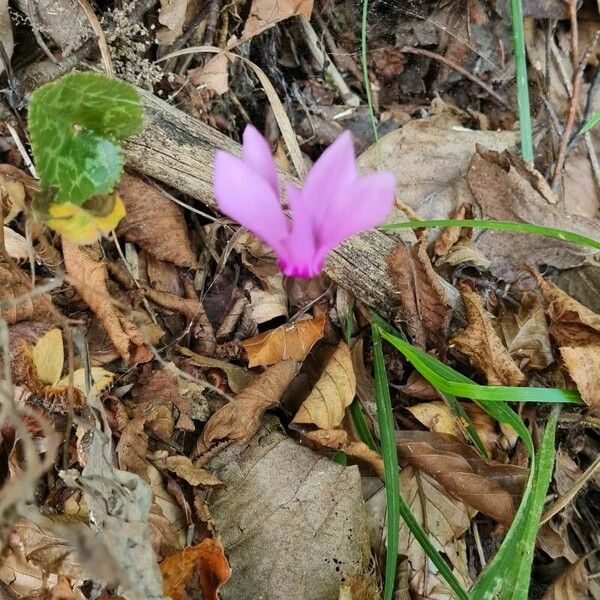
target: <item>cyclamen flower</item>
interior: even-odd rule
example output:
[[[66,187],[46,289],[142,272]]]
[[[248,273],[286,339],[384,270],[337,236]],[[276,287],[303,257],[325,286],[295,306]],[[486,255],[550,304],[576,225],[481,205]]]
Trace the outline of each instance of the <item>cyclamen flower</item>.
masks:
[[[322,271],[327,253],[351,236],[381,224],[394,204],[395,180],[390,173],[380,172],[361,177],[357,172],[353,142],[349,131],[342,134],[317,160],[307,176],[303,190],[286,181],[285,185],[287,202],[292,214],[291,219],[286,216],[280,203],[279,182],[274,160],[267,142],[255,128],[248,124],[243,135],[243,150],[241,158],[219,150],[216,155],[214,173],[214,193],[221,211],[247,228],[275,251],[281,269],[287,276],[314,277]]]

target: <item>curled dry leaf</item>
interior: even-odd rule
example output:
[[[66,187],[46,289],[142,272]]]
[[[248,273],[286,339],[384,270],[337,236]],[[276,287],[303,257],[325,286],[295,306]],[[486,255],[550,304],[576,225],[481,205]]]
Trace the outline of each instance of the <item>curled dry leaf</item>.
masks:
[[[125,204],[126,215],[119,224],[116,232],[128,241],[137,243],[148,253],[161,260],[168,261],[183,267],[194,267],[198,261],[192,249],[188,235],[188,230],[181,207],[167,198],[160,189],[145,182],[138,177],[125,173],[117,189],[119,195]]]
[[[243,41],[257,35],[281,21],[293,16],[301,16],[310,20],[313,6],[313,0],[253,0],[252,3],[249,16],[246,21],[242,36]]]
[[[212,487],[222,485],[221,481],[213,475],[194,462],[188,457],[180,455],[174,456],[159,456],[153,456],[153,463],[161,469],[170,471],[183,479],[192,486],[208,486]]]
[[[491,317],[485,310],[478,294],[466,285],[461,285],[460,290],[464,302],[468,323],[467,328],[453,338],[452,342],[458,351],[467,356],[475,367],[485,374],[489,385],[519,386],[525,381],[525,376],[519,369],[500,340],[492,324]]]
[[[560,352],[562,360],[570,377],[575,382],[583,400],[590,408],[593,413],[600,414],[600,345],[587,345],[589,346],[571,347],[561,347]]]
[[[399,317],[406,325],[407,330],[414,343],[423,348],[438,348],[445,345],[451,314],[451,306],[427,255],[424,242],[419,242],[412,247],[400,242],[388,258],[388,268],[394,285],[398,291],[400,303]]]
[[[93,257],[91,250],[63,240],[62,245],[65,268],[75,289],[95,314],[106,330],[112,342],[122,359],[128,364],[134,364],[146,362],[152,359],[152,352],[145,346],[143,335],[135,324],[124,316],[111,301],[107,286],[108,273],[105,264]]]
[[[30,283],[26,275],[16,266],[12,263],[8,263],[0,259],[0,301],[1,305],[0,314],[9,325],[16,323],[23,320],[32,319],[36,317],[48,320],[53,311],[49,294],[34,295],[30,294]]]
[[[531,271],[543,296],[546,306],[546,311],[550,321],[549,332],[559,346],[571,346],[600,345],[600,316],[574,299],[554,284]]]
[[[523,295],[519,311],[516,315],[508,315],[500,320],[502,331],[510,354],[523,371],[542,369],[548,367],[554,360],[545,314],[539,298],[536,294],[528,292]]]
[[[341,340],[325,367],[323,372],[310,393],[299,409],[292,422],[299,424],[313,424],[322,429],[330,429],[338,426],[343,420],[346,408],[352,403],[356,390],[356,381],[349,347]]]
[[[432,402],[423,402],[407,408],[408,411],[422,424],[432,432],[453,435],[456,437],[461,437],[460,429],[455,415],[445,403],[441,401],[434,401]]]
[[[275,329],[245,340],[241,343],[248,356],[250,367],[271,365],[289,359],[301,361],[306,357],[313,346],[324,334],[326,316],[322,314],[314,318],[283,325]]]
[[[469,237],[460,240],[450,248],[448,252],[441,257],[436,262],[436,266],[440,266],[447,265],[452,267],[465,266],[472,266],[484,271],[488,270],[491,262]]]
[[[461,236],[462,228],[460,227],[445,227],[436,240],[433,247],[434,254],[439,257],[446,255],[449,251],[459,240]],[[463,220],[466,218],[471,218],[471,212],[469,206],[463,202],[454,212],[451,217],[452,219],[459,220]]]
[[[175,600],[187,600],[191,598],[186,589],[191,582],[193,577],[197,576],[204,600],[219,600],[218,589],[231,577],[231,570],[220,541],[216,539],[205,539],[201,544],[188,547],[164,559],[160,564],[160,568],[164,583],[164,594]]]
[[[505,525],[509,525],[514,515],[515,507],[511,493],[496,480],[496,476],[502,478],[517,477],[522,484],[525,470],[483,460],[467,445],[451,437],[427,432],[401,432],[397,440],[399,458],[409,463],[422,472],[427,473],[439,483],[445,491],[458,498],[466,504]]]
[[[194,457],[202,456],[203,463],[212,454],[232,443],[240,444],[249,441],[257,431],[260,424],[260,420],[265,411],[277,405],[283,393],[297,373],[299,368],[299,363],[293,360],[286,360],[269,368],[230,402],[215,412],[206,424],[193,452]]]
[[[228,384],[234,394],[238,393],[254,380],[255,375],[246,369],[223,360],[208,357],[197,354],[184,347],[178,347],[180,353],[192,359],[193,362],[199,366],[204,367],[218,369],[222,370],[226,374]]]
[[[588,594],[588,575],[585,564],[585,558],[583,558],[569,566],[557,577],[546,591],[542,600],[586,600],[590,597]]]

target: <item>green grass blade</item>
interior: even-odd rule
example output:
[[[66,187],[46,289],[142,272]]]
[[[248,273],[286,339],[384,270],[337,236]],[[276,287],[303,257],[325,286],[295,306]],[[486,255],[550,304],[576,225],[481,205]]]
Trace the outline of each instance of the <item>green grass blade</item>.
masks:
[[[434,220],[411,221],[386,224],[381,226],[380,229],[385,230],[392,230],[410,228],[426,228],[455,226],[462,227],[472,227],[480,229],[490,229],[507,231],[517,233],[534,234],[557,239],[568,242],[571,242],[590,247],[596,250],[600,250],[600,241],[576,233],[554,228],[531,224],[507,221],[486,220],[474,219],[465,220],[447,219]]]
[[[600,122],[600,109],[593,114],[589,118],[584,124],[578,132],[578,135],[582,135],[586,133],[591,130],[594,126]]]
[[[399,477],[399,469],[395,436],[395,430],[388,384],[383,355],[380,330],[375,323],[372,327],[374,359],[375,388],[378,420],[380,433],[382,454],[384,465],[385,486],[387,509],[387,545],[385,569],[384,600],[392,600],[393,595],[398,557],[399,520],[400,502]]]
[[[369,115],[375,142],[379,142],[379,138],[377,125],[372,98],[371,88],[368,70],[367,53],[367,32],[368,14],[369,0],[363,0],[362,6],[361,25],[361,65],[363,77],[363,83],[367,100]]]
[[[581,397],[576,391],[553,388],[516,387],[504,386],[487,386],[476,384],[468,378],[416,347],[382,329],[380,334],[405,356],[420,374],[441,392],[478,401],[501,402],[533,402],[556,403],[581,403]]]
[[[533,164],[534,156],[532,136],[532,127],[528,83],[525,44],[524,40],[523,15],[521,0],[510,0],[510,13],[512,29],[515,60],[516,77],[520,135],[521,143],[521,154],[523,159],[526,163]]]
[[[559,409],[554,408],[549,418],[538,457],[531,456],[531,474],[518,512],[500,548],[471,590],[473,598],[484,600],[495,598],[502,600],[527,600],[529,590],[530,576],[536,537],[543,508],[544,500],[551,478],[554,461],[554,442]]]
[[[415,518],[399,491],[399,475],[395,431],[389,389],[382,350],[381,337],[382,332],[377,324],[373,322],[372,326],[376,398],[384,466],[387,508],[387,547],[385,573],[384,600],[392,600],[393,596],[398,555],[399,515],[404,519],[415,538],[460,600],[470,600],[468,595],[461,585],[444,559],[431,543],[427,535]]]

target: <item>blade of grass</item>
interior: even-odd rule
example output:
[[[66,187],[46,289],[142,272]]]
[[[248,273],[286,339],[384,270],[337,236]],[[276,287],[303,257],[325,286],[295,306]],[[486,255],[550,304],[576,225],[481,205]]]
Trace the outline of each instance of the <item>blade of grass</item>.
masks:
[[[367,100],[369,115],[375,142],[379,142],[379,138],[372,97],[371,87],[368,70],[367,55],[367,32],[368,14],[369,0],[363,0],[362,6],[361,25],[361,63],[363,78],[363,83]]]
[[[600,109],[593,114],[588,119],[577,133],[577,135],[582,135],[586,133],[591,130],[594,126],[600,122]]]
[[[418,348],[382,329],[381,335],[405,356],[422,376],[440,391],[459,397],[469,398],[478,401],[501,402],[534,402],[557,403],[581,403],[581,396],[576,391],[552,388],[515,387],[505,386],[485,386],[474,383],[470,379]]]
[[[516,77],[519,120],[519,125],[521,144],[521,154],[524,161],[532,166],[534,157],[532,135],[532,127],[528,83],[525,44],[524,37],[523,14],[521,0],[510,0],[510,13],[512,29],[515,60]]]
[[[454,227],[472,227],[480,229],[490,229],[545,236],[590,247],[596,250],[600,250],[600,241],[595,240],[580,234],[564,230],[526,223],[503,221],[472,219],[467,220],[445,219],[435,220],[412,221],[392,223],[379,226],[383,230],[392,230],[410,228]]]
[[[350,405],[349,410],[352,420],[360,440],[368,446],[372,450],[378,451],[376,443],[368,425],[365,419],[359,399],[355,397]],[[344,321],[344,330],[346,345],[350,347],[354,306],[354,302],[349,308]]]
[[[502,600],[524,600],[528,597],[532,564],[536,538],[545,498],[553,470],[555,449],[554,442],[559,410],[556,406],[549,417],[538,456],[531,455],[531,474],[521,505],[512,525],[501,546],[471,590],[473,598],[484,600],[495,598]]]
[[[426,533],[413,515],[408,505],[400,494],[398,463],[393,416],[381,341],[382,332],[377,323],[373,323],[372,328],[377,409],[383,455],[388,520],[387,525],[387,547],[385,573],[384,600],[391,600],[393,596],[398,553],[399,515],[403,518],[415,538],[460,600],[470,600],[468,595],[461,585],[444,559],[430,541]]]

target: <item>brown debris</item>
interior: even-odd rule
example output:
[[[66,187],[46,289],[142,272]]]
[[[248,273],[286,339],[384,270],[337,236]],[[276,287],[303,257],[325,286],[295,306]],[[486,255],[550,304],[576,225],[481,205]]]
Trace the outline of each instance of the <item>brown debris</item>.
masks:
[[[459,288],[463,299],[468,321],[468,327],[453,338],[452,343],[458,351],[468,357],[473,365],[486,375],[488,385],[495,385],[518,386],[524,383],[526,379],[513,360],[499,338],[492,324],[492,318],[485,310],[479,295],[464,283]]]
[[[588,346],[570,347],[566,346],[560,348],[560,352],[562,360],[571,379],[575,382],[583,400],[590,408],[593,413],[600,414],[600,346],[596,345],[586,345]]]
[[[126,217],[118,224],[117,233],[128,241],[134,242],[158,259],[168,261],[183,267],[194,267],[197,263],[197,258],[192,250],[188,235],[188,230],[181,207],[167,198],[158,187],[150,185],[137,176],[125,173],[116,191],[124,202],[126,209]]]
[[[445,292],[438,279],[432,267],[423,242],[419,242],[411,247],[403,243],[398,244],[388,259],[388,267],[390,275],[398,292],[401,306],[400,311],[400,318],[406,325],[408,333],[414,343],[422,348],[440,348],[445,345],[451,314],[451,307]]]
[[[151,361],[152,354],[145,344],[142,333],[134,323],[125,317],[113,303],[108,292],[107,285],[108,274],[106,264],[93,256],[91,249],[82,247],[67,241],[63,240],[62,245],[65,268],[71,279],[72,284],[83,299],[98,318],[106,330],[112,342],[122,359],[128,364],[136,364]]]

